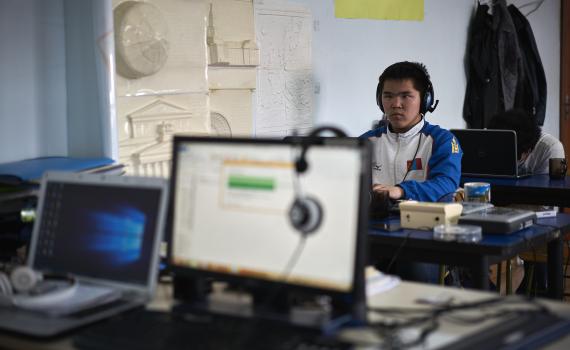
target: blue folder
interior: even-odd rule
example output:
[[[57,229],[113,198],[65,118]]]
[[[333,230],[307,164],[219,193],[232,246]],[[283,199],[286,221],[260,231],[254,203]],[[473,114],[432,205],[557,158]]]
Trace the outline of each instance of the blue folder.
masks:
[[[32,182],[39,181],[45,171],[50,171],[54,170],[61,171],[79,172],[112,164],[115,162],[109,158],[85,158],[63,157],[43,157],[6,163],[0,163],[0,184],[9,185],[19,185],[28,182]]]

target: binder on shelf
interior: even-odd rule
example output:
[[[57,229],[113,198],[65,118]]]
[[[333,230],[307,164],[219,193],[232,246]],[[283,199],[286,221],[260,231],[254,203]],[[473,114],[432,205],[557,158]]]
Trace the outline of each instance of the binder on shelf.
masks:
[[[115,163],[111,158],[88,158],[66,157],[42,157],[6,163],[0,163],[0,185],[9,186],[20,186],[31,183],[38,183],[45,171],[51,171],[56,170],[60,171],[81,172],[105,172],[105,170],[122,170],[123,165]]]

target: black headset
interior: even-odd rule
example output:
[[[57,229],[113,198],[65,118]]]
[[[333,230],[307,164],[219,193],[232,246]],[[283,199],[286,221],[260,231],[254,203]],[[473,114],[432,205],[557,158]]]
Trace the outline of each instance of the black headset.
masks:
[[[293,227],[304,235],[314,232],[320,225],[323,215],[322,207],[316,198],[303,196],[299,192],[295,187],[295,198],[289,210],[289,218]],[[347,137],[346,133],[338,128],[330,126],[323,126],[315,129],[306,137],[301,139],[301,152],[295,163],[296,176],[305,172],[309,166],[306,159],[306,154],[311,144],[322,132],[331,132],[338,137]]]
[[[297,173],[304,173],[308,168],[308,164],[306,160],[306,154],[310,145],[311,141],[312,141],[321,134],[325,132],[332,132],[335,136],[340,137],[347,137],[346,133],[340,129],[336,127],[330,126],[323,126],[315,129],[309,134],[301,140],[301,145],[302,149],[300,155],[295,162],[295,166]]]
[[[376,102],[382,112],[384,112],[384,110],[381,99],[381,95],[384,81],[384,75],[386,71],[398,65],[404,65],[412,68],[416,70],[421,73],[423,77],[426,84],[426,90],[422,97],[422,100],[420,106],[420,112],[423,116],[428,112],[433,112],[436,108],[440,100],[434,100],[434,93],[433,86],[431,82],[430,77],[426,69],[422,64],[414,62],[405,61],[396,63],[390,66],[380,75],[379,80],[376,91]]]

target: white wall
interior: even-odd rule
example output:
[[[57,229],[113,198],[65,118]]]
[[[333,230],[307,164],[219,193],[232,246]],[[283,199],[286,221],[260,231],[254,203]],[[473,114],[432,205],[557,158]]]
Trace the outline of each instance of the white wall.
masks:
[[[464,62],[469,23],[475,8],[476,0],[425,0],[425,21],[387,21],[360,19],[342,19],[334,17],[334,0],[289,0],[293,2],[303,3],[311,9],[314,18],[313,55],[314,80],[316,89],[314,107],[316,124],[334,124],[341,127],[351,135],[356,136],[369,129],[373,120],[382,116],[375,102],[375,91],[379,74],[389,65],[397,61],[405,60],[420,61],[426,64],[432,79],[436,99],[441,100],[437,109],[433,114],[426,115],[429,121],[447,128],[465,128],[462,112],[466,81]],[[547,110],[544,131],[558,136],[559,114],[560,0],[546,0],[538,10],[529,16],[547,76],[548,88]],[[519,5],[531,2],[531,0],[518,0],[507,2]],[[533,6],[522,8],[523,13],[528,12]]]
[[[287,0],[300,3],[311,9],[315,23],[313,37],[313,65],[315,86],[319,91],[315,94],[314,111],[316,124],[334,124],[343,128],[351,135],[358,135],[369,128],[373,120],[379,118],[380,113],[375,103],[375,90],[378,76],[386,66],[400,60],[424,61],[430,71],[436,96],[441,102],[434,114],[428,114],[428,120],[447,128],[465,127],[462,110],[466,79],[463,63],[467,37],[467,29],[476,1],[470,0],[425,0],[425,21],[391,21],[340,19],[334,18],[334,0]],[[76,66],[73,75],[66,67],[66,40],[65,5],[68,0],[1,0],[0,5],[0,125],[0,162],[5,162],[46,155],[109,155],[115,135],[111,135],[113,115],[101,116],[95,101],[84,103],[77,98],[69,99],[77,90],[67,92],[66,79],[76,77],[80,80],[77,86],[96,83],[103,90],[110,82],[91,78],[102,73],[86,73]],[[529,16],[547,76],[548,96],[544,131],[559,136],[560,0],[546,0],[538,10]],[[113,106],[114,91],[94,96],[97,102]],[[105,8],[110,1],[79,0],[85,3],[93,2],[96,7]],[[90,51],[98,57],[106,56],[110,65],[113,60],[112,53]],[[520,6],[534,0],[514,0],[509,2]],[[525,14],[534,7],[530,6],[522,9]],[[90,125],[97,119],[103,126]],[[105,43],[112,47],[112,38]],[[85,118],[83,121],[68,118]],[[92,89],[85,85],[85,91]]]
[[[0,163],[45,156],[66,156],[89,157],[113,156],[113,142],[116,137],[110,132],[114,118],[110,106],[114,104],[114,94],[112,80],[113,64],[112,17],[110,0],[0,0]]]
[[[0,6],[0,162],[4,162],[39,156],[39,154],[67,152],[67,130],[65,126],[66,111],[64,27],[62,1],[52,1],[18,0],[6,1],[2,0]]]

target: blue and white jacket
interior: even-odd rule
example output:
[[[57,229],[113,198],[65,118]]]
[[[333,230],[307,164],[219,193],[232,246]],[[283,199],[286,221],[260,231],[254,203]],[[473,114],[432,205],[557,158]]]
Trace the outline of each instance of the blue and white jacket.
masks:
[[[406,133],[392,133],[387,126],[368,131],[359,137],[368,139],[373,143],[372,166],[372,178],[373,184],[398,185],[404,190],[404,199],[435,202],[456,191],[460,184],[462,151],[457,140],[451,132],[436,125],[431,125],[423,119]]]

